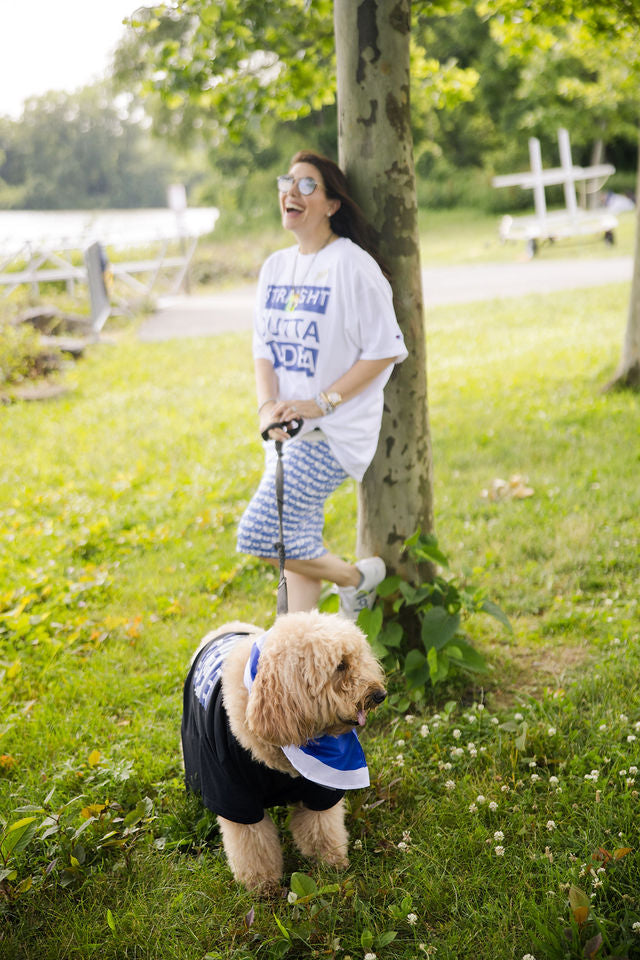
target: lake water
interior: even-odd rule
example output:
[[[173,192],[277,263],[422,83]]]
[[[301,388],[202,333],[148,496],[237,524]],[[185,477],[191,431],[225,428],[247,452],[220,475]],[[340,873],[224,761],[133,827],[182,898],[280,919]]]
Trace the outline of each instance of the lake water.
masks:
[[[209,233],[214,229],[219,213],[217,207],[190,208],[179,214],[168,208],[128,210],[74,211],[26,211],[22,210],[0,211],[0,251],[6,255],[19,251],[27,245],[60,249],[83,248],[96,239],[109,246],[124,247],[142,245],[159,240],[176,239],[182,236],[199,236]]]

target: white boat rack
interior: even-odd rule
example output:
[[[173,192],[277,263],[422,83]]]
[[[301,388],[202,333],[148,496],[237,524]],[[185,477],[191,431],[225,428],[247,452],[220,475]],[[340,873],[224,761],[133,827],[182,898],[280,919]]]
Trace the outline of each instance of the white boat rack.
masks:
[[[576,182],[599,181],[596,189],[600,189],[616,168],[610,164],[601,164],[584,167],[574,165],[572,161],[569,134],[566,129],[561,128],[557,131],[561,166],[543,170],[540,142],[537,138],[529,138],[529,151],[531,170],[521,173],[496,176],[492,180],[492,185],[497,188],[515,186],[533,190],[535,214],[516,217],[507,215],[502,218],[499,230],[501,241],[525,239],[530,256],[536,254],[539,242],[601,233],[606,243],[614,243],[614,231],[618,224],[617,216],[605,209],[585,210],[578,207],[575,186]],[[549,212],[546,205],[545,187],[563,184],[565,209]]]

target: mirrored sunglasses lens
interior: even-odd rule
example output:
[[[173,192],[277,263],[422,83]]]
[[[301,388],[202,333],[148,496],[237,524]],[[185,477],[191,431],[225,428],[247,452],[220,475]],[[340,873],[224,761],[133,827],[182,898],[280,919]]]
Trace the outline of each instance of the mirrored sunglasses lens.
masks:
[[[277,184],[279,192],[285,193],[289,191],[293,185],[294,181],[292,177],[286,175],[282,175],[277,178]]]
[[[316,181],[310,177],[304,177],[300,179],[298,186],[301,194],[305,195],[309,195],[313,193],[317,185]]]

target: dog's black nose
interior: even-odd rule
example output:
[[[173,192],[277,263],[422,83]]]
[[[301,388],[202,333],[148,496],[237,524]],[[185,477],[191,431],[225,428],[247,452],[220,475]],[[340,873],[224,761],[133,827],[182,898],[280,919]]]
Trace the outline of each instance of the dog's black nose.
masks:
[[[372,694],[372,699],[376,704],[380,704],[386,699],[387,693],[384,689],[379,689]]]

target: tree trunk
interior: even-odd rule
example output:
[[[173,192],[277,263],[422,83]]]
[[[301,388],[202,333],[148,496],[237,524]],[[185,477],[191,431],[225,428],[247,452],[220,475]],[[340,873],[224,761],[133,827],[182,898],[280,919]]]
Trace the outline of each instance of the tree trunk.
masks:
[[[639,142],[637,183],[636,188],[636,225],[632,282],[628,313],[627,323],[619,365],[611,381],[605,386],[605,390],[629,388],[635,390],[640,390],[640,139]]]
[[[348,178],[352,193],[379,234],[381,253],[391,272],[395,309],[410,356],[396,368],[385,391],[385,410],[377,452],[360,488],[358,507],[358,555],[382,555],[389,570],[414,579],[417,573],[402,555],[402,544],[419,526],[425,533],[433,530],[432,462],[427,403],[425,330],[421,280],[414,162],[410,120],[409,88],[410,0],[335,0],[339,141],[340,162]]]

